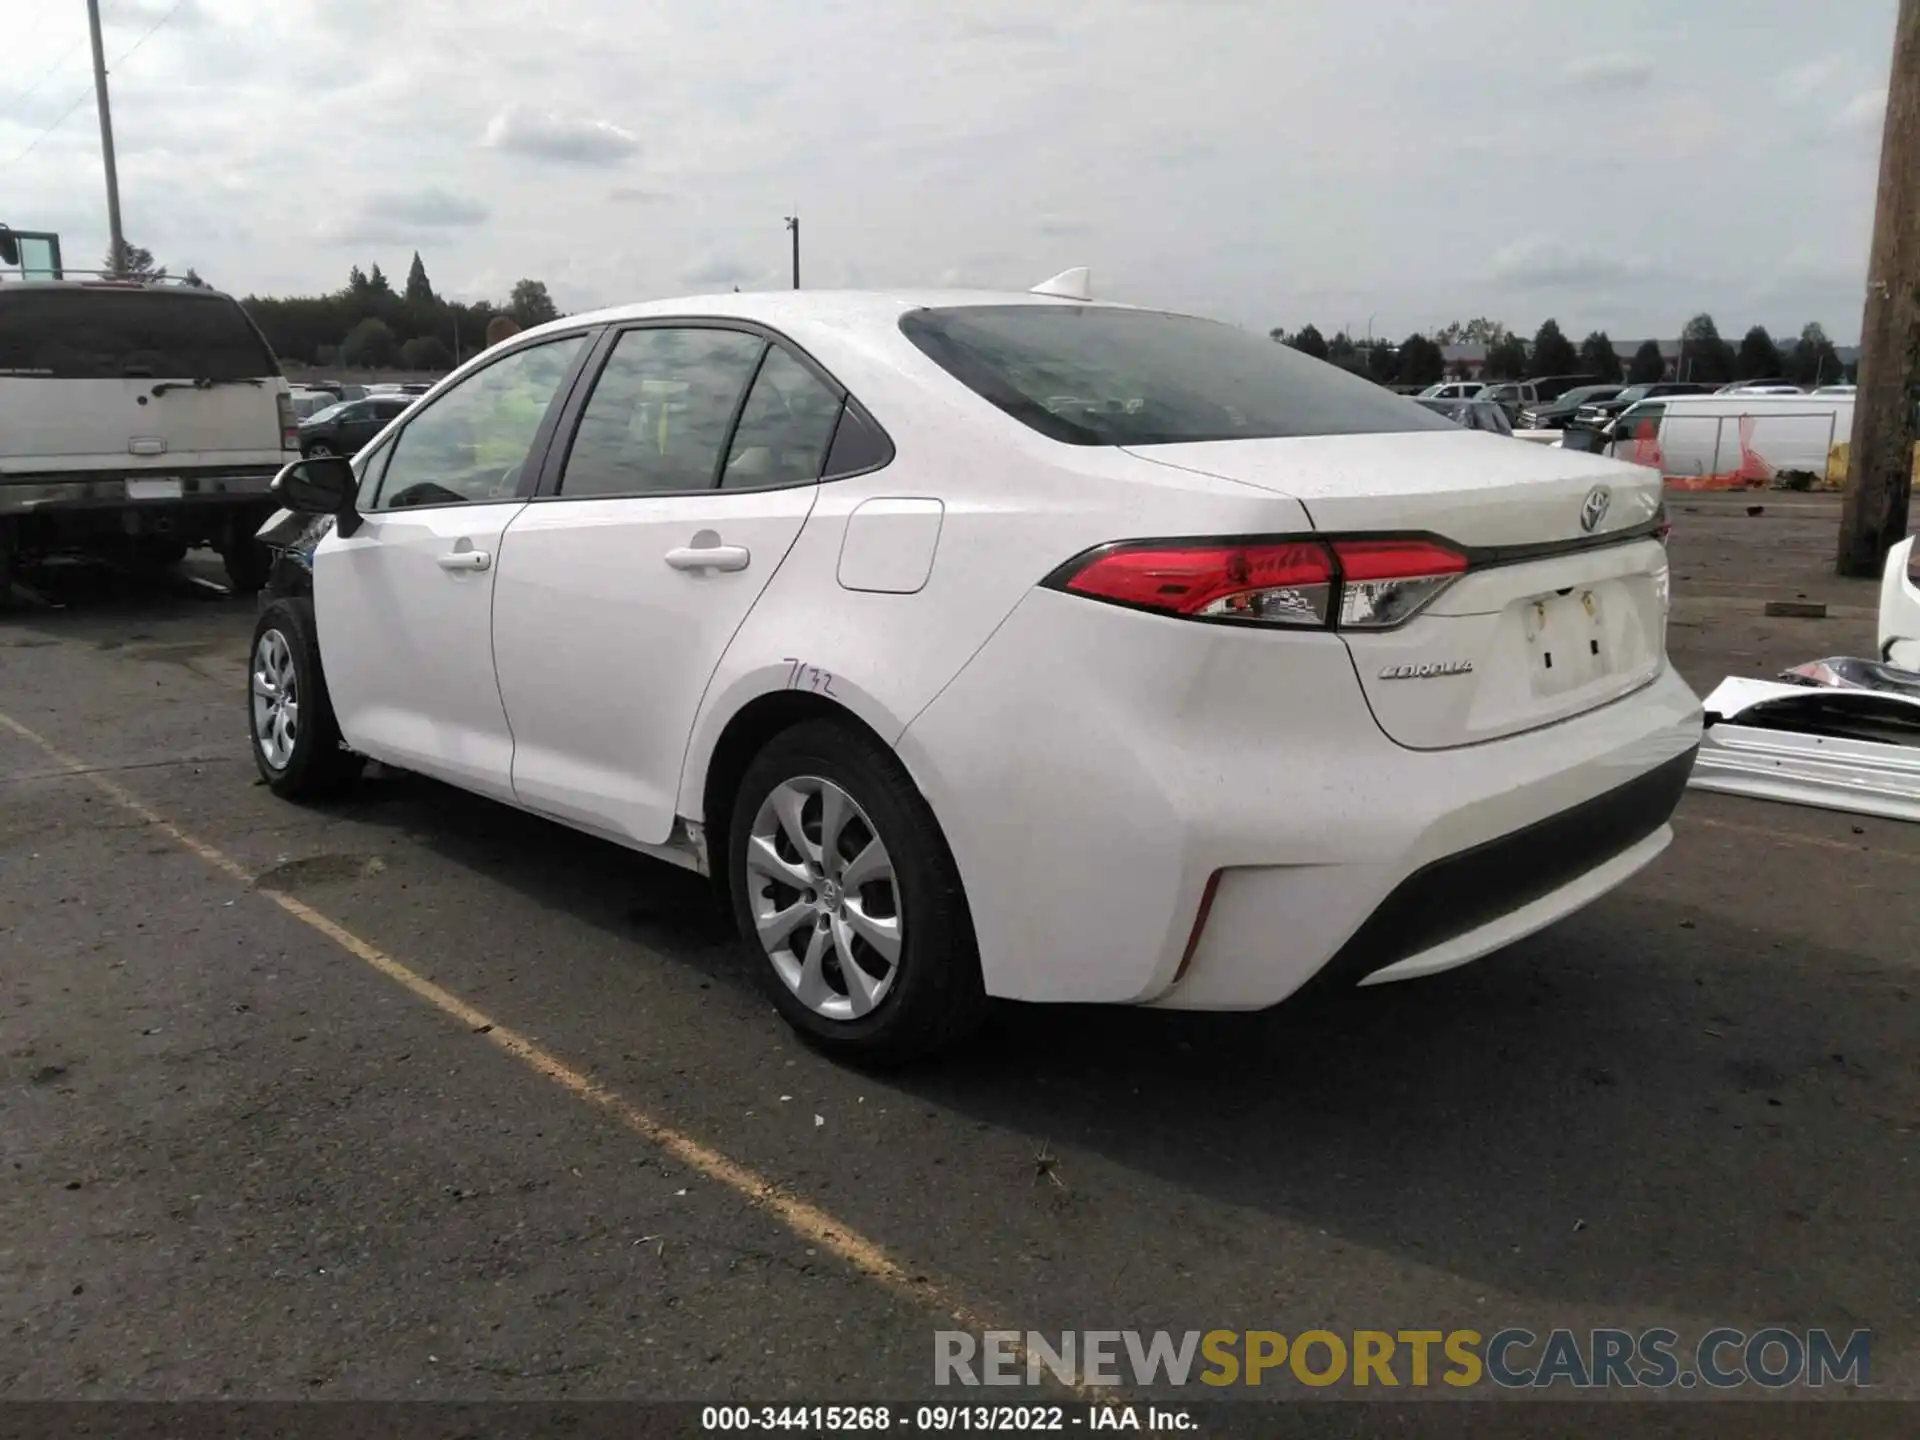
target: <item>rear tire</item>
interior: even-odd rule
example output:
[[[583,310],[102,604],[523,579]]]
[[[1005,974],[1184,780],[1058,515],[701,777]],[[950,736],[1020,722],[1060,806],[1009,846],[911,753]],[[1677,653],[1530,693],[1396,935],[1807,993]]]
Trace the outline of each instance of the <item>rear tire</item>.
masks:
[[[973,928],[957,868],[930,808],[892,752],[872,736],[833,720],[807,721],[777,735],[746,768],[728,830],[727,869],[734,913],[756,974],[776,1008],[801,1036],[830,1054],[868,1063],[902,1063],[955,1045],[979,1024],[987,1008]]]
[[[256,624],[248,671],[248,713],[252,748],[258,771],[275,794],[291,800],[315,799],[339,793],[356,779],[366,760],[344,749],[320,662],[311,601],[303,596],[274,601],[263,610]]]

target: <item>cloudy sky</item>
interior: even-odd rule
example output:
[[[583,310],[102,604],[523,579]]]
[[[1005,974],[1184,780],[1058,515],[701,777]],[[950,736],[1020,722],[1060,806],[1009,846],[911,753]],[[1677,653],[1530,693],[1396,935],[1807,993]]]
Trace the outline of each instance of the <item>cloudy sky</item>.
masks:
[[[785,215],[799,207],[809,285],[1030,284],[1070,264],[1091,264],[1101,296],[1213,313],[1258,328],[1314,322],[1394,335],[1484,313],[1526,330],[1553,314],[1570,330],[1671,336],[1700,307],[1735,332],[1757,321],[1781,333],[1817,318],[1842,342],[1857,335],[1895,0],[1608,0],[1056,0],[103,0],[126,229],[132,240],[236,293],[308,293],[340,286],[350,264],[379,262],[398,283],[416,247],[442,292],[502,297],[516,277],[544,278],[565,310],[700,290],[786,284]],[[107,235],[83,0],[0,0],[0,222],[61,232],[70,262],[96,265]]]

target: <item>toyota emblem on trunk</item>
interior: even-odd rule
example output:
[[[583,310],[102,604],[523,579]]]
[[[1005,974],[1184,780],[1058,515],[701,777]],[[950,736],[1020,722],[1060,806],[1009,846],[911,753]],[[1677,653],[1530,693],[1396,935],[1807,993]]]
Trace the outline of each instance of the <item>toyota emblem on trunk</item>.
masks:
[[[1609,488],[1603,485],[1592,488],[1585,497],[1580,514],[1580,523],[1582,531],[1592,533],[1603,520],[1609,509],[1611,497]]]

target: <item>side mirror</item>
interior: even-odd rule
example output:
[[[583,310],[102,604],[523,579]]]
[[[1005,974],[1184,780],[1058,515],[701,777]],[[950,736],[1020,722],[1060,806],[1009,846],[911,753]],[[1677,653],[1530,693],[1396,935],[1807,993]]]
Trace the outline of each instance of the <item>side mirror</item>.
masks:
[[[284,508],[302,514],[330,514],[340,518],[342,534],[349,534],[357,525],[358,517],[354,509],[359,484],[349,459],[339,456],[313,456],[292,462],[283,467],[271,484],[271,492]]]

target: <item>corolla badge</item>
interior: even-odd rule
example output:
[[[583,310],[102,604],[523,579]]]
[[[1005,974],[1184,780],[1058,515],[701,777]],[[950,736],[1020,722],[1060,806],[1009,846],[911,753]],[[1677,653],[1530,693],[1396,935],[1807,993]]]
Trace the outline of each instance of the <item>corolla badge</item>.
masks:
[[[1474,666],[1470,660],[1462,659],[1427,663],[1387,665],[1379,673],[1379,679],[1386,680],[1426,679],[1473,673]]]
[[[1597,528],[1606,515],[1610,506],[1611,496],[1609,487],[1602,485],[1595,487],[1588,492],[1581,507],[1580,524],[1583,532],[1591,533]]]

